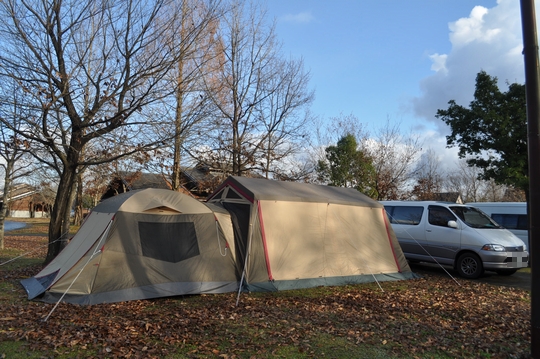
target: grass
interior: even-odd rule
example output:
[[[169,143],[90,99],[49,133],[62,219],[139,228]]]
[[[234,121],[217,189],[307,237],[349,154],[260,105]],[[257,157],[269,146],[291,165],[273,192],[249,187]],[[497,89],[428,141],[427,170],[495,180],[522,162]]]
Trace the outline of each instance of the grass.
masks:
[[[0,262],[2,265],[2,269],[6,271],[11,271],[41,264],[43,263],[43,258],[34,258],[20,257],[16,259],[14,258],[24,253],[19,252],[12,249],[7,249],[0,252],[1,253],[0,258]]]
[[[465,282],[458,289],[451,280],[425,279],[412,282],[383,282],[384,293],[376,283],[337,287],[324,287],[268,293],[241,293],[239,308],[235,306],[236,293],[217,295],[197,295],[91,306],[60,305],[46,325],[39,320],[51,310],[52,305],[28,300],[18,280],[36,274],[43,259],[23,257],[0,267],[0,358],[98,358],[121,357],[144,358],[226,358],[230,359],[257,358],[284,358],[299,359],[310,358],[361,359],[365,358],[404,359],[423,358],[446,359],[457,357],[472,358],[525,357],[528,335],[522,324],[529,325],[530,295],[524,291],[510,291],[472,282]],[[10,232],[9,236],[46,236],[48,219],[33,219],[26,228]],[[514,311],[520,316],[507,322],[505,318],[487,321],[484,309]],[[0,263],[24,252],[13,248],[0,251]],[[478,349],[476,344],[484,342],[487,347]],[[479,337],[477,342],[472,341],[475,334]]]
[[[59,348],[51,352],[47,351],[32,350],[27,343],[19,341],[18,342],[8,341],[0,343],[0,358],[13,359],[42,359],[46,358],[63,359],[86,358],[96,357],[99,354],[94,350],[72,350],[65,348]]]
[[[50,220],[49,218],[17,218],[7,218],[6,220],[10,221],[19,222],[23,222],[27,224],[24,228],[17,229],[6,232],[6,235],[19,236],[47,236],[48,232],[48,228]],[[70,234],[76,233],[80,226],[72,225],[70,227]]]
[[[43,358],[43,353],[30,351],[26,343],[20,342],[13,342],[7,341],[9,342],[4,342],[0,343],[0,357],[5,358],[21,359],[25,358],[32,359],[39,359]]]

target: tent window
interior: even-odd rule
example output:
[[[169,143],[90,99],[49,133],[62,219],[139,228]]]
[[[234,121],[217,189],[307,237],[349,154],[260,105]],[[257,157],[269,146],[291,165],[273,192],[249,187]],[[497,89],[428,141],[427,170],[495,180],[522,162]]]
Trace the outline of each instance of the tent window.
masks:
[[[139,222],[139,232],[142,251],[143,256],[163,261],[175,263],[199,255],[199,248],[194,222],[159,223],[151,222]]]
[[[230,188],[229,187],[226,198],[237,199],[241,199],[242,197]]]
[[[174,209],[164,206],[159,206],[161,207],[157,207],[145,210],[144,212],[147,213],[151,213],[170,214],[176,214],[180,213],[180,212]]]
[[[224,190],[219,191],[216,195],[213,196],[214,199],[218,199],[222,198],[222,197]]]

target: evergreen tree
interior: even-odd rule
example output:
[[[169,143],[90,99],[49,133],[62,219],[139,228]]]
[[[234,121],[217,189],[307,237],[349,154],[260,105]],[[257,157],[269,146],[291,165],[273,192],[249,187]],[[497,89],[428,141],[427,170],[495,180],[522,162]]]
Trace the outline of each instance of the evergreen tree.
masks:
[[[442,120],[451,127],[451,135],[447,136],[447,143],[448,147],[458,146],[460,159],[467,157],[467,165],[475,166],[481,170],[479,177],[485,180],[493,179],[496,183],[511,186],[528,193],[527,117],[526,112],[526,100],[525,85],[514,83],[509,85],[507,92],[501,92],[497,84],[497,78],[493,77],[482,71],[476,76],[476,89],[474,95],[474,99],[467,108],[456,104],[454,100],[449,101],[449,107],[445,110],[438,109],[436,117]]]
[[[325,150],[326,154],[326,160],[320,160],[317,165],[318,179],[332,186],[347,187],[354,188],[363,193],[371,197],[376,197],[376,192],[374,188],[375,171],[370,157],[362,151],[357,149],[358,145],[355,135],[347,134],[338,141],[337,145],[328,146]]]

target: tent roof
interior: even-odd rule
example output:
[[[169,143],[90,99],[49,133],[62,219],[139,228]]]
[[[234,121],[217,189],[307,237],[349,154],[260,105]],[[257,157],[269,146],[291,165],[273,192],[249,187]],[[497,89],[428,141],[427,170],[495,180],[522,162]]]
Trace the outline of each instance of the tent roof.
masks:
[[[108,199],[97,206],[93,209],[94,212],[109,213],[114,213],[118,211],[136,213],[153,211],[158,212],[174,211],[180,213],[212,213],[212,211],[203,203],[193,198],[175,191],[165,189],[147,188],[123,193]]]
[[[209,200],[225,187],[230,186],[247,199],[251,201],[260,200],[279,200],[299,202],[319,202],[343,204],[371,207],[383,207],[380,203],[359,192],[355,189],[303,183],[278,181],[265,179],[231,176],[230,175],[209,198]]]

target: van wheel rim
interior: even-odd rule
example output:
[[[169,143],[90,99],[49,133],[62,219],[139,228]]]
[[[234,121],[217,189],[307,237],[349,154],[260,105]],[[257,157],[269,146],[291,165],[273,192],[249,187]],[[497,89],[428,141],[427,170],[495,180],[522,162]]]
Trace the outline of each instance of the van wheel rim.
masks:
[[[474,274],[477,270],[477,262],[472,258],[465,258],[462,260],[461,267],[462,271],[467,274],[470,275]]]

